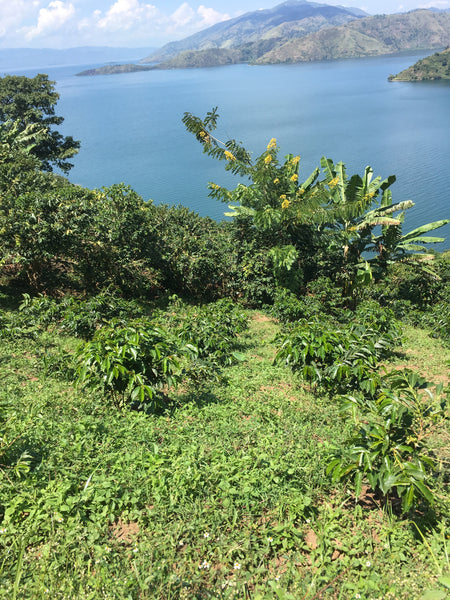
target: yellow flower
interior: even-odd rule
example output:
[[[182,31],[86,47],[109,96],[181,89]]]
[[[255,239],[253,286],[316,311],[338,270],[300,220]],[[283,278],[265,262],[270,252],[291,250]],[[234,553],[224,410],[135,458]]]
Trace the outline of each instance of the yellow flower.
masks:
[[[284,199],[281,206],[283,210],[287,209],[290,205],[290,203],[288,199]]]
[[[267,146],[267,150],[272,150],[270,149],[276,148],[277,142],[276,138],[272,138]]]
[[[305,189],[304,188],[300,188],[298,191],[298,195],[301,195],[305,193]]]
[[[287,197],[286,194],[282,194],[281,196],[280,194],[280,200],[286,200]]]
[[[226,150],[225,149],[224,154],[226,159],[230,161],[235,161],[236,159],[236,158],[230,151]]]
[[[328,187],[335,187],[339,182],[339,176],[338,176],[334,178],[328,183]]]
[[[300,156],[295,156],[291,161],[292,164],[296,165],[298,164],[300,160]]]
[[[216,190],[220,189],[220,186],[218,184],[214,183],[210,183],[210,188]]]
[[[278,184],[279,182],[279,178],[275,178],[273,181],[274,184]]]
[[[270,164],[271,160],[272,162],[272,156],[270,154],[265,157],[264,161],[266,165]]]
[[[205,135],[207,135],[205,131],[201,131],[199,134],[201,138],[202,137],[203,138],[207,136]]]
[[[295,172],[291,177],[290,180],[293,182],[297,182],[298,180],[298,176]]]

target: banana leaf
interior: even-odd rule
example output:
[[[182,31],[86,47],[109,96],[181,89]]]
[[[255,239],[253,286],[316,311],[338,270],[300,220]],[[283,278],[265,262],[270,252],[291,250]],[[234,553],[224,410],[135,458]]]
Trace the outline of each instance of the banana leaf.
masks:
[[[409,232],[403,236],[403,241],[414,239],[423,234],[441,227],[449,223],[450,223],[450,219],[443,219],[443,220],[432,222],[415,229]]]

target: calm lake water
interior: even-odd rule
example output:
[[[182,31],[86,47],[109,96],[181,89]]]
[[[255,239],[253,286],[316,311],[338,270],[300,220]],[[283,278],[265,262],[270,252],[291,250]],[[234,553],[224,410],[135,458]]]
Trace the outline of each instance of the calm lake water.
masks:
[[[391,187],[394,202],[410,199],[417,205],[406,213],[405,232],[424,223],[450,217],[450,201],[448,179],[450,163],[450,82],[410,83],[387,82],[388,75],[400,71],[430,52],[353,60],[290,65],[256,66],[243,65],[206,69],[145,72],[112,76],[76,77],[76,73],[91,65],[84,65],[13,72],[29,75],[45,71],[56,83],[61,96],[56,112],[66,118],[61,131],[81,140],[82,146],[70,175],[72,182],[93,188],[124,181],[146,198],[159,203],[180,204],[219,220],[228,207],[208,198],[206,185],[210,181],[233,187],[237,179],[223,171],[223,165],[202,154],[201,146],[185,130],[181,120],[185,110],[202,117],[215,105],[220,115],[217,137],[221,139],[236,138],[256,155],[264,150],[270,138],[276,137],[281,148],[280,157],[290,152],[302,155],[301,174],[306,177],[318,165],[322,155],[347,163],[347,174],[363,173],[366,164],[373,167],[375,176],[397,175],[397,182]],[[435,233],[448,238],[435,249],[450,248],[450,225]]]

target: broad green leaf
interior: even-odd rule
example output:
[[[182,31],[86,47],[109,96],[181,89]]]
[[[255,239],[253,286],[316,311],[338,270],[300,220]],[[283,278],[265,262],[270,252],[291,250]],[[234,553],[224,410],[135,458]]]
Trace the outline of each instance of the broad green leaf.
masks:
[[[407,240],[415,238],[423,234],[441,227],[449,223],[450,223],[450,219],[445,219],[426,224],[419,227],[409,232],[403,236],[403,240]]]
[[[435,590],[429,590],[425,592],[425,593],[421,595],[419,600],[443,600],[447,597],[447,593],[445,591],[437,589],[433,589]]]
[[[435,499],[433,494],[428,488],[422,481],[417,481],[417,479],[414,483],[415,487],[418,489],[421,494],[427,501],[430,505],[434,504]]]
[[[450,576],[445,575],[438,577],[438,583],[448,589],[450,589]]]

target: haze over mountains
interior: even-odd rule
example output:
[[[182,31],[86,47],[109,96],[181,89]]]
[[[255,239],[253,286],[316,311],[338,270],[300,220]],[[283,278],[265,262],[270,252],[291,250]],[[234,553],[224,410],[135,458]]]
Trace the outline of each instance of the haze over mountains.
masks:
[[[421,9],[406,13],[370,16],[359,9],[300,0],[289,0],[270,9],[249,12],[236,18],[224,21],[179,41],[171,42],[140,60],[139,64],[109,65],[102,68],[85,71],[82,75],[110,74],[141,70],[209,67],[241,63],[268,64],[323,60],[372,56],[408,51],[442,49],[450,44],[450,12],[437,9]]]
[[[197,51],[215,49],[236,49],[242,47],[248,49],[248,54],[268,51],[287,40],[293,38],[301,37],[326,27],[343,24],[368,15],[359,9],[334,6],[301,0],[290,0],[270,9],[249,12],[236,18],[221,22],[200,32],[179,41],[168,43],[159,50],[143,59],[141,63],[158,63],[173,58],[181,52],[192,50]]]
[[[146,53],[150,52],[155,49],[150,46],[143,48],[109,47],[97,46],[86,46],[64,49],[58,49],[44,48],[40,49],[30,48],[0,48],[0,75],[5,70],[10,71],[14,69],[30,69],[48,67],[56,67],[74,65],[79,65],[96,63],[103,64],[108,62],[137,61]]]

